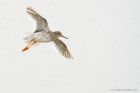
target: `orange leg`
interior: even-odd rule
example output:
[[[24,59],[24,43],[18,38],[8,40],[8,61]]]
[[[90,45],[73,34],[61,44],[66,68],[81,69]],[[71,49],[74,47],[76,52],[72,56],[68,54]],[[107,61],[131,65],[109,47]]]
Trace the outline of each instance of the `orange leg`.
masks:
[[[37,42],[33,40],[29,41],[31,42],[21,51],[23,52],[27,50],[33,45]]]

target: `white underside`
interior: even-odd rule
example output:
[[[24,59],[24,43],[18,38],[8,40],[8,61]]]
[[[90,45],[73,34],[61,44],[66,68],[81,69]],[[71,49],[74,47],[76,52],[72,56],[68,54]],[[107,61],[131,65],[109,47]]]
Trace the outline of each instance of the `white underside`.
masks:
[[[36,32],[38,33],[34,33],[24,38],[25,42],[31,42],[29,41],[34,40],[38,42],[51,42],[52,41],[50,37],[49,33],[43,32]]]

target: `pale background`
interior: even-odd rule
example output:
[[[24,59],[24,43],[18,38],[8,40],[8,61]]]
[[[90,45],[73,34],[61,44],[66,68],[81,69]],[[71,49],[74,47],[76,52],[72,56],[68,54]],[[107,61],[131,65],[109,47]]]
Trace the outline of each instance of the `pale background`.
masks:
[[[0,0],[0,42],[1,42],[0,49],[0,93],[119,93],[124,93],[124,91],[113,91],[110,89],[133,89],[130,91],[125,91],[125,93],[130,92],[128,93],[140,92],[140,25],[140,0]],[[20,52],[25,46],[23,38],[31,33],[35,30],[35,23],[26,12],[26,6],[31,6],[47,19],[52,30],[60,30],[66,36],[70,38],[68,40],[62,39],[68,46],[75,60],[69,60],[60,55],[53,44],[53,43],[40,44],[40,46],[32,47],[28,52],[24,53]]]

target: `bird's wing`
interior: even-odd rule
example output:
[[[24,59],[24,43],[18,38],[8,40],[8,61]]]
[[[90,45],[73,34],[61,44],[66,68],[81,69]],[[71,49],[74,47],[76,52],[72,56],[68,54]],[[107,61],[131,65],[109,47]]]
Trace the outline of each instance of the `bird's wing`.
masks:
[[[44,31],[42,30],[49,31],[48,23],[46,19],[44,18],[38,13],[33,9],[30,7],[27,8],[27,12],[36,22],[37,26],[36,27],[36,31],[34,32]]]
[[[56,47],[62,55],[66,57],[66,58],[73,59],[73,58],[67,47],[61,40],[57,39],[55,40],[54,41],[54,42],[56,46]]]

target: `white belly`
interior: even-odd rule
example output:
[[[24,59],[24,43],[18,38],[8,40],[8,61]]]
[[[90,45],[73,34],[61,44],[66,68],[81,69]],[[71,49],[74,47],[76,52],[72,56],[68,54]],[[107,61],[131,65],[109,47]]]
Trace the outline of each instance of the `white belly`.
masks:
[[[49,33],[43,32],[36,32],[38,33],[34,33],[33,36],[36,41],[41,42],[48,42],[52,41],[50,36]]]
[[[43,31],[41,32],[34,33],[29,36],[24,38],[25,42],[30,42],[32,40],[36,40],[38,42],[51,42],[52,40],[52,38],[51,38],[49,33],[44,31],[43,33]]]

